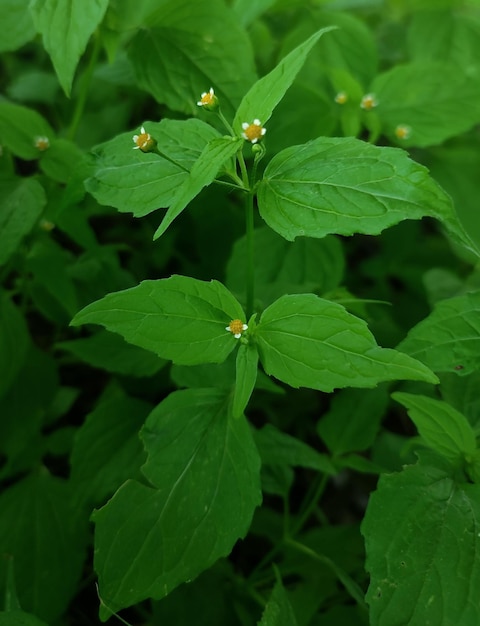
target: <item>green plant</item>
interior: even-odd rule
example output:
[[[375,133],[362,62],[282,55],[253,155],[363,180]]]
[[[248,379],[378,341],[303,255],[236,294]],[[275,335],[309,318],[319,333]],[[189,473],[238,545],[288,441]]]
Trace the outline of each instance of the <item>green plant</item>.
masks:
[[[479,563],[480,452],[477,446],[480,318],[478,267],[480,224],[475,204],[480,90],[479,8],[469,2],[377,3],[338,3],[196,0],[1,2],[0,12],[6,26],[0,46],[7,98],[0,100],[0,260],[2,271],[0,350],[0,478],[5,489],[0,497],[0,586],[6,593],[0,624],[90,624],[111,617],[148,624],[312,625],[339,624],[473,626],[480,620]],[[82,611],[81,593],[88,595],[88,609]]]

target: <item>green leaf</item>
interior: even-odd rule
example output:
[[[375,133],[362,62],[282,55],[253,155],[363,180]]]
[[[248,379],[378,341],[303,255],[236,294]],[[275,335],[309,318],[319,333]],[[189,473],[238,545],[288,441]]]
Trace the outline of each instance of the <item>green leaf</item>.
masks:
[[[31,232],[38,220],[46,203],[46,197],[43,187],[33,178],[20,178],[11,180],[0,181],[0,265],[5,264],[17,249],[25,235]]]
[[[241,319],[244,315],[240,305],[226,288],[217,281],[206,282],[187,277],[175,275],[167,279],[143,281],[140,285],[120,292],[109,294],[102,299],[89,305],[77,314],[73,320],[72,325],[95,323],[123,336],[128,342],[151,351],[160,356],[179,364],[192,365],[203,363],[221,363],[235,347],[236,339],[225,329],[231,319]]]
[[[247,420],[228,418],[229,397],[222,391],[195,389],[174,392],[151,413],[142,432],[142,437],[149,457],[143,471],[155,489],[132,481],[125,483],[105,507],[95,513],[96,534],[95,566],[99,576],[101,598],[113,610],[132,605],[148,597],[160,599],[181,583],[191,580],[221,557],[228,554],[237,540],[247,533],[255,507],[261,502],[259,479],[260,462]]]
[[[239,417],[243,414],[255,386],[258,372],[258,353],[256,347],[251,344],[241,344],[237,352],[236,365],[236,377],[232,413],[234,417]]]
[[[258,204],[261,215],[268,225],[285,238],[291,240],[298,236],[322,237],[331,233],[346,235],[357,233],[375,235],[404,219],[418,219],[427,215],[443,220],[453,219],[453,211],[450,199],[428,175],[426,168],[410,160],[405,152],[394,148],[379,147],[351,138],[329,138],[321,137],[306,144],[289,148],[276,155],[270,162],[258,187]]]
[[[87,521],[71,506],[69,485],[65,481],[52,476],[43,468],[38,473],[28,476],[4,491],[0,498],[0,546],[1,554],[12,554],[16,588],[20,604],[26,610],[34,613],[49,623],[55,622],[64,612],[77,589],[83,563]],[[0,567],[0,589],[4,584],[4,567]]]
[[[2,462],[0,469],[0,479],[11,478],[24,474],[39,465],[45,452],[45,444],[42,432],[47,412],[54,401],[59,385],[56,363],[48,353],[30,345],[23,358],[23,365],[8,390],[0,399],[0,455]],[[15,347],[23,352],[22,343],[20,339]],[[11,360],[12,366],[16,366],[16,354]]]
[[[258,626],[297,626],[297,621],[288,597],[281,581],[277,581],[273,589],[269,599],[266,605],[260,622],[258,622]]]
[[[35,36],[35,29],[28,8],[31,0],[2,0],[0,3],[0,23],[2,26],[2,33],[0,39],[0,52],[13,51],[21,47]]]
[[[407,410],[410,417],[415,424],[419,433],[427,445],[453,463],[457,463],[473,455],[476,449],[476,439],[473,430],[465,416],[445,402],[424,396],[401,392],[392,393],[392,398],[402,404]]]
[[[422,364],[397,351],[378,347],[365,322],[347,312],[341,305],[319,298],[312,294],[282,296],[263,312],[255,334],[261,361],[267,373],[294,387],[308,387],[326,392],[342,387],[372,387],[382,381],[399,379],[420,380],[433,383],[437,382],[436,376]]]
[[[208,185],[214,180],[222,166],[238,151],[242,143],[241,138],[226,137],[214,138],[207,144],[178,190],[173,203],[168,210],[154,235],[154,239],[159,238],[166,230],[175,218],[184,210],[187,205],[204,187]]]
[[[30,340],[27,325],[23,316],[5,292],[0,291],[0,397],[6,392],[14,380],[23,364]]]
[[[428,365],[434,372],[455,372],[460,375],[467,375],[480,369],[480,291],[441,301],[436,304],[431,314],[411,329],[406,337],[398,346],[398,350],[404,352]]]
[[[262,261],[255,264],[255,284],[257,296],[263,308],[285,293],[299,293],[311,291],[325,293],[337,288],[342,281],[345,263],[340,240],[334,237],[328,237],[321,240],[306,238],[300,238],[292,243],[288,242],[266,226],[254,230],[254,257]],[[245,287],[247,280],[245,259],[247,255],[247,243],[245,235],[236,242],[227,266],[227,275],[226,284],[231,291],[245,301]]]
[[[149,351],[134,346],[126,342],[118,335],[105,331],[100,331],[89,337],[69,341],[59,342],[56,347],[69,352],[93,367],[103,369],[107,371],[127,376],[142,377],[152,376],[162,368],[165,362]]]
[[[64,139],[57,139],[51,143],[50,148],[41,154],[40,165],[43,172],[50,178],[61,183],[69,183],[72,179],[82,180],[86,179],[91,173],[87,161],[86,155],[79,149],[77,145]]]
[[[126,480],[139,474],[139,468],[146,458],[137,434],[153,407],[148,403],[128,396],[121,390],[115,389],[103,397],[92,412],[87,416],[85,421],[77,432],[71,457],[71,480],[75,495],[75,502],[83,506],[91,506],[100,504],[109,496]]]
[[[441,61],[454,64],[458,67],[464,68],[466,75],[480,68],[480,19],[472,12],[461,12],[449,9],[443,10],[418,11],[412,16],[407,33],[407,44],[410,56],[416,61]]]
[[[33,615],[19,610],[13,610],[15,611],[0,612],[0,626],[48,626],[46,622],[42,621]]]
[[[442,62],[423,63],[419,62],[403,65],[398,65],[377,77],[370,88],[375,94],[379,104],[375,110],[382,125],[382,132],[397,143],[405,147],[416,146],[423,147],[440,144],[449,138],[464,132],[480,121],[480,112],[477,103],[480,98],[480,84],[477,77],[468,76],[462,68]],[[395,128],[399,125],[407,125],[410,129],[409,136],[403,140],[395,139]]]
[[[82,0],[31,0],[30,9],[36,29],[42,34],[44,46],[50,56],[61,85],[66,95],[70,96],[72,82],[77,65],[87,46],[89,39],[102,20],[108,5],[108,0],[96,0],[86,3]]]
[[[328,27],[320,30],[286,56],[270,73],[258,80],[244,96],[233,121],[233,129],[239,136],[242,131],[242,123],[246,122],[250,123],[257,117],[263,125],[267,122],[276,106],[281,100],[302,67],[311,49],[323,34],[333,29],[335,27]]]
[[[341,455],[349,452],[366,450],[372,445],[380,427],[380,423],[386,412],[388,401],[387,390],[383,387],[370,390],[364,390],[350,389],[338,392],[332,398],[329,410],[322,416],[317,426],[317,432],[334,455]]]
[[[277,429],[272,424],[268,424],[260,430],[254,432],[255,441],[260,453],[262,459],[262,463],[269,465],[296,466],[309,468],[321,472],[333,475],[336,474],[336,470],[326,455],[320,453],[316,450],[302,441]]]
[[[224,112],[229,116],[233,114],[245,92],[256,79],[252,48],[249,39],[234,13],[219,0],[165,0],[150,18],[146,29],[139,31],[130,44],[129,55],[134,67],[137,80],[140,87],[150,92],[158,102],[165,104],[171,109],[194,116],[199,110],[197,103],[202,93],[213,87]]]
[[[366,543],[367,557],[366,567],[372,577],[366,598],[370,606],[370,626],[391,626],[395,624],[449,626],[453,624],[475,624],[480,622],[480,605],[478,601],[478,590],[480,583],[480,563],[477,557],[480,547],[480,486],[456,483],[442,470],[417,464],[400,473],[381,476],[377,491],[371,495],[362,528]]]
[[[187,120],[183,121],[166,119],[159,123],[145,122],[143,126],[157,142],[158,148],[168,159],[154,153],[144,153],[140,150],[134,150],[132,139],[134,133],[125,133],[93,149],[97,160],[94,176],[86,181],[86,188],[100,204],[112,206],[123,212],[131,212],[137,217],[143,216],[159,208],[169,206],[174,200],[177,190],[188,177],[188,173],[210,140],[221,136],[214,128],[198,120]]]
[[[48,123],[40,114],[33,110],[23,106],[4,101],[0,101],[0,142],[4,148],[8,148],[14,155],[26,160],[38,159],[41,153],[35,145],[35,139],[38,137],[46,136],[51,142],[54,136],[53,130]]]

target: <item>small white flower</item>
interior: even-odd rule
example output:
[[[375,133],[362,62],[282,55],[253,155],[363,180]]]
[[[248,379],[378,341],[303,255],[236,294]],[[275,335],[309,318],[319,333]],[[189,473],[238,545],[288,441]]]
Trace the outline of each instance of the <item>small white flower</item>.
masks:
[[[409,138],[411,134],[411,127],[406,125],[401,124],[403,125],[397,125],[397,126],[394,131],[397,138],[401,140],[405,140]]]
[[[197,102],[197,106],[204,107],[209,110],[214,110],[218,105],[218,99],[216,95],[215,97],[214,89],[211,87],[208,92],[203,92],[201,95],[201,99]]]
[[[134,135],[132,139],[136,145],[132,149],[139,149],[144,152],[148,152],[154,149],[156,145],[156,141],[152,138],[150,134],[146,132],[145,128],[142,126],[140,130],[140,135]]]
[[[48,149],[50,145],[49,137],[45,136],[36,136],[34,140],[34,146],[40,151],[44,151]]]
[[[238,319],[233,319],[230,323],[224,330],[231,332],[237,340],[241,337],[242,333],[248,329],[248,325],[244,323]]]
[[[370,110],[379,105],[375,95],[371,93],[369,93],[364,95],[361,101],[360,106],[362,109],[366,110]]]
[[[249,141],[253,144],[257,143],[265,134],[266,130],[258,119],[254,119],[252,123],[248,123],[246,122],[242,123],[242,130],[243,128],[242,137]]]

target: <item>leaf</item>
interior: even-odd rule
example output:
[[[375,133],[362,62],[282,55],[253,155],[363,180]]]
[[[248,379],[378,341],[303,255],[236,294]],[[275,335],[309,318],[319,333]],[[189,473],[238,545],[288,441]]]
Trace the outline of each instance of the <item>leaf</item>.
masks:
[[[175,275],[167,279],[144,281],[134,288],[109,294],[102,299],[89,305],[77,314],[72,321],[72,325],[91,323],[101,324],[108,330],[119,333],[128,342],[151,351],[159,356],[183,365],[193,365],[203,363],[221,363],[235,347],[236,339],[225,329],[231,319],[243,318],[244,314],[238,302],[222,284],[216,281],[206,282],[187,277]]]
[[[103,369],[107,371],[128,376],[139,377],[145,377],[152,376],[162,368],[165,362],[149,351],[134,346],[126,342],[118,335],[105,331],[100,331],[89,337],[60,342],[55,347],[69,352],[93,367]]]
[[[86,520],[71,507],[69,486],[65,481],[51,476],[43,469],[37,473],[27,476],[3,492],[0,498],[0,546],[1,554],[12,554],[16,588],[20,604],[27,611],[34,613],[49,623],[55,622],[62,614],[76,591],[82,569],[86,536]],[[4,570],[0,567],[0,589],[4,583]]]
[[[251,344],[241,344],[237,352],[236,365],[236,378],[233,402],[232,413],[235,418],[240,417],[243,413],[248,404],[251,395],[254,389],[258,372],[258,353],[256,347]]]
[[[379,104],[375,110],[381,122],[383,131],[388,137],[406,147],[414,146],[423,147],[440,144],[449,138],[465,132],[480,121],[480,112],[477,103],[480,98],[480,85],[477,77],[468,76],[462,67],[442,62],[419,62],[403,65],[398,65],[377,77],[370,88],[375,94]],[[401,141],[395,138],[396,125],[407,125],[410,129],[410,135]]]
[[[0,39],[0,52],[13,51],[20,48],[35,36],[35,30],[28,8],[30,0],[2,0],[0,3],[0,23],[2,26],[2,35]]]
[[[345,262],[341,244],[338,238],[328,237],[321,240],[300,238],[292,243],[288,242],[266,226],[254,230],[254,257],[262,261],[255,264],[255,286],[257,296],[263,307],[270,304],[281,295],[311,291],[325,293],[338,287],[342,280]],[[229,289],[243,300],[245,299],[246,267],[244,260],[247,255],[247,243],[245,235],[235,243],[232,254],[228,262],[226,283]]]
[[[287,595],[281,581],[277,581],[273,589],[269,599],[266,605],[260,622],[258,622],[258,626],[296,626],[298,623]]]
[[[33,615],[20,610],[13,610],[15,611],[0,612],[0,626],[49,626],[45,623]]]
[[[4,395],[15,379],[23,364],[30,341],[27,325],[23,316],[5,292],[0,291],[0,397]]]
[[[39,136],[45,136],[52,140],[54,136],[53,130],[46,120],[37,112],[26,107],[5,101],[0,101],[0,140],[2,147],[6,147],[15,155],[23,159],[28,160],[38,159],[41,153],[35,145],[35,139]]]
[[[421,361],[437,372],[455,372],[459,375],[469,375],[480,368],[480,291],[441,301],[436,304],[431,314],[411,329],[405,339],[398,345],[398,349]]]
[[[146,458],[137,434],[152,408],[151,404],[126,395],[123,391],[115,389],[104,395],[77,432],[71,456],[71,480],[75,495],[75,502],[82,506],[92,506],[101,504],[127,479],[139,474],[139,468]]]
[[[233,123],[233,129],[240,136],[242,131],[242,123],[246,122],[250,123],[257,117],[263,125],[267,122],[276,106],[281,100],[302,67],[311,49],[323,34],[333,29],[335,27],[328,27],[320,30],[291,52],[268,74],[257,81],[244,96],[237,110]]]
[[[382,381],[399,379],[420,380],[433,383],[438,382],[433,373],[420,363],[394,350],[378,347],[365,322],[347,312],[341,305],[319,298],[312,294],[282,296],[263,312],[255,334],[261,361],[266,372],[294,387],[308,387],[326,392],[342,387],[372,387]]]
[[[86,155],[79,149],[77,145],[64,139],[56,139],[42,155],[40,161],[40,166],[42,170],[49,178],[62,183],[68,183],[74,180],[81,180],[83,182],[91,173],[87,160]]]
[[[269,465],[296,466],[309,468],[321,472],[333,475],[336,474],[335,468],[326,455],[320,453],[316,450],[302,441],[290,435],[279,430],[269,423],[261,429],[254,432],[255,441],[260,453],[263,464]]]
[[[480,489],[478,485],[456,484],[443,470],[418,464],[408,467],[401,473],[381,476],[377,491],[371,495],[362,527],[367,553],[366,567],[372,577],[366,598],[370,606],[370,622],[372,626],[391,626],[395,624],[449,626],[453,624],[477,624],[480,619],[480,606],[478,602],[478,588],[480,584],[480,563],[477,557],[480,547]]]
[[[407,43],[409,54],[415,61],[440,61],[453,64],[464,69],[467,75],[480,67],[480,19],[472,11],[464,14],[450,8],[442,10],[417,11],[412,16],[407,33]]]
[[[130,44],[129,53],[139,86],[151,93],[158,102],[165,104],[171,109],[190,115],[196,114],[200,110],[196,103],[202,93],[213,86],[226,116],[232,115],[243,95],[256,78],[252,47],[249,39],[234,13],[218,0],[165,0],[150,18],[146,29],[139,31]]]
[[[23,238],[33,229],[39,218],[46,203],[46,197],[43,187],[33,178],[19,178],[11,180],[0,181],[0,265],[5,264],[18,248]]]
[[[159,123],[145,122],[144,127],[157,142],[158,148],[168,159],[154,153],[146,153],[133,149],[132,133],[125,133],[93,149],[97,160],[94,176],[86,181],[86,188],[100,204],[113,206],[122,212],[131,212],[137,217],[141,217],[159,208],[169,206],[173,202],[178,188],[188,178],[188,172],[197,160],[205,147],[213,139],[221,136],[214,128],[198,120],[187,120],[183,121],[166,119]]]
[[[74,74],[79,61],[85,50],[91,36],[102,20],[108,5],[108,0],[94,0],[85,4],[84,0],[31,0],[30,9],[36,29],[42,34],[44,46],[50,56],[61,85],[66,95],[70,96]]]
[[[96,535],[95,567],[99,575],[101,597],[112,610],[132,605],[148,597],[160,599],[181,583],[191,580],[221,557],[228,554],[237,540],[247,533],[255,507],[261,502],[259,479],[260,463],[248,424],[244,418],[228,418],[228,397],[224,392],[207,389],[195,389],[173,392],[151,413],[141,434],[149,457],[143,471],[155,489],[129,480],[104,507],[95,513]]]
[[[387,390],[383,387],[369,390],[348,389],[337,393],[332,398],[329,410],[323,414],[317,425],[317,432],[334,455],[341,455],[349,452],[366,450],[372,445],[380,427],[380,423],[386,412],[388,401]]]
[[[402,404],[407,410],[410,417],[415,424],[419,433],[427,445],[453,463],[457,463],[473,455],[476,449],[476,439],[473,430],[465,416],[445,402],[430,397],[401,392],[392,393],[392,398]]]
[[[453,211],[450,199],[429,175],[426,168],[410,160],[405,152],[394,148],[378,147],[353,138],[330,138],[322,137],[302,145],[291,147],[279,153],[269,162],[258,188],[258,202],[260,213],[267,224],[286,239],[291,240],[298,236],[322,237],[331,233],[346,235],[359,233],[375,235],[404,219],[418,219],[427,215],[445,221],[453,219]]]
[[[159,238],[173,221],[184,209],[188,204],[204,187],[208,185],[214,180],[224,163],[238,151],[242,143],[241,138],[225,137],[219,137],[211,140],[205,147],[198,159],[193,166],[176,193],[174,201],[168,210],[154,235],[154,239]]]

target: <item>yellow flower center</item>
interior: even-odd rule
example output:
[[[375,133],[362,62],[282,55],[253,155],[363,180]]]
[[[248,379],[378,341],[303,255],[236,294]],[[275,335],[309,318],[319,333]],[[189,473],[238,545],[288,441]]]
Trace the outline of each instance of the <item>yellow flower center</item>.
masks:
[[[200,101],[202,104],[203,105],[209,105],[213,104],[214,100],[214,95],[209,92],[207,92],[202,96]]]
[[[136,139],[136,143],[139,148],[142,148],[147,146],[149,141],[150,141],[150,134],[148,133],[141,133]]]
[[[408,126],[400,125],[398,126],[397,126],[395,130],[395,134],[398,139],[407,139],[410,135],[411,130]]]
[[[262,126],[260,125],[255,124],[251,124],[246,128],[245,128],[244,132],[247,139],[252,142],[255,140],[259,140],[262,136]]]
[[[228,327],[231,332],[235,335],[236,334],[241,334],[243,331],[243,323],[240,319],[235,319],[230,322],[230,323]]]
[[[335,97],[335,102],[339,104],[344,104],[347,102],[348,98],[347,94],[344,92],[339,92]]]

